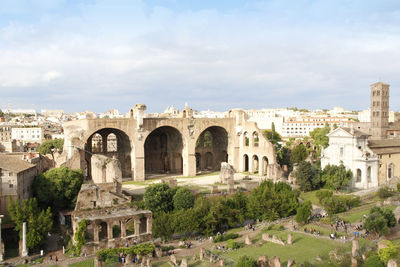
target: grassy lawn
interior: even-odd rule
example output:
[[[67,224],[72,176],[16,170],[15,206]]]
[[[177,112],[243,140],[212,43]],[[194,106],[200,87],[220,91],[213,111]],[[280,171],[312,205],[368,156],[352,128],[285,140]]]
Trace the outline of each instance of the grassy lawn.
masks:
[[[197,175],[193,176],[183,176],[178,178],[185,178],[183,179],[190,178],[195,178],[202,177],[206,176],[219,175],[220,172],[218,170],[217,172],[207,173]]]
[[[242,227],[238,227],[240,228],[233,228],[228,230],[227,233],[237,233],[243,230],[245,228]]]
[[[395,245],[400,245],[400,239],[396,239],[394,240],[390,241]]]
[[[337,214],[338,216],[346,221],[353,223],[362,221],[363,220],[363,216],[364,214],[368,216],[369,214],[369,210],[377,204],[375,203],[371,203],[369,204],[354,208],[346,212],[341,213]],[[389,206],[383,208],[388,208],[392,210],[392,211],[398,206]]]
[[[304,193],[302,193],[300,194],[300,198],[304,200],[305,201],[309,200],[313,204],[318,206],[322,206],[321,205],[319,202],[317,197],[316,196],[316,192],[320,191],[318,190],[314,191],[312,191]]]
[[[285,266],[289,258],[294,258],[297,264],[303,263],[306,261],[310,261],[318,256],[327,254],[333,249],[342,247],[350,250],[351,244],[350,242],[346,243],[324,239],[322,239],[299,233],[293,233],[294,244],[292,245],[283,246],[268,242],[261,244],[263,245],[258,244],[265,241],[260,241],[256,244],[232,251],[228,252],[214,251],[214,253],[218,253],[224,257],[237,261],[241,256],[246,255],[256,260],[260,255],[266,255],[270,258],[274,256],[278,256],[283,264]],[[283,240],[287,240],[287,237],[290,232],[285,230],[281,231],[271,230],[267,232],[271,235],[275,235],[279,237]]]
[[[188,260],[188,266],[191,267],[209,267],[210,265],[210,263],[209,262],[197,260],[198,261]],[[170,267],[171,265],[166,261],[162,262],[152,263],[153,267]],[[178,258],[178,262],[179,264],[179,260]]]
[[[130,185],[145,186],[155,182],[158,182],[162,179],[149,179],[151,180],[139,181],[126,181],[121,184],[125,185]]]
[[[88,260],[87,260],[79,262],[72,264],[68,265],[71,267],[93,267],[94,265],[94,259],[90,259]]]

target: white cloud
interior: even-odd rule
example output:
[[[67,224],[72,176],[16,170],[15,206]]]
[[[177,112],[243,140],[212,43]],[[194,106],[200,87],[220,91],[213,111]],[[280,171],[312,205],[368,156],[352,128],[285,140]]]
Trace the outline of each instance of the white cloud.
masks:
[[[79,12],[70,14],[46,13],[37,23],[12,22],[0,29],[0,91],[4,97],[12,97],[13,88],[41,88],[38,104],[57,101],[67,110],[92,108],[101,112],[104,106],[126,110],[136,102],[145,102],[150,110],[162,111],[168,104],[195,103],[202,109],[215,108],[221,110],[238,105],[259,107],[284,106],[326,107],[337,105],[355,109],[368,106],[370,102],[356,103],[352,100],[353,96],[368,94],[369,84],[382,77],[395,88],[400,87],[400,79],[396,73],[400,67],[399,34],[390,23],[380,22],[384,27],[382,31],[377,31],[374,25],[369,32],[370,20],[355,16],[352,21],[340,22],[344,15],[353,14],[350,10],[337,16],[326,14],[327,8],[320,7],[324,1],[318,1],[307,12],[289,7],[283,11],[280,1],[271,1],[266,7],[243,11],[237,9],[225,12],[210,9],[197,11],[178,11],[164,7],[148,8],[142,1],[99,1],[79,7]],[[298,17],[311,12],[317,21]],[[335,103],[324,98],[326,94],[338,96]],[[34,101],[30,98],[20,95],[20,102]],[[49,87],[58,89],[56,96]],[[315,16],[321,8],[325,13]],[[400,102],[390,98],[393,104]],[[325,21],[323,15],[328,16]]]
[[[49,82],[58,78],[61,77],[62,74],[60,72],[56,71],[52,70],[54,71],[49,71],[44,74],[42,79],[43,79],[44,82]]]

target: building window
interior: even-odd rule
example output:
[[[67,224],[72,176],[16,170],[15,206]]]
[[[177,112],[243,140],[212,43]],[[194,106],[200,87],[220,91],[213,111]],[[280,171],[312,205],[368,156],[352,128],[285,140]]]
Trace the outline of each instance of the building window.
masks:
[[[13,188],[13,184],[11,182],[9,185],[9,188]]]
[[[387,155],[390,157],[388,158],[391,158],[391,154]]]
[[[356,182],[361,182],[361,179],[362,173],[360,169],[357,169],[356,172]]]
[[[340,157],[343,157],[344,155],[344,148],[342,147],[340,147]]]
[[[387,178],[390,179],[393,177],[393,165],[391,162],[388,166]]]

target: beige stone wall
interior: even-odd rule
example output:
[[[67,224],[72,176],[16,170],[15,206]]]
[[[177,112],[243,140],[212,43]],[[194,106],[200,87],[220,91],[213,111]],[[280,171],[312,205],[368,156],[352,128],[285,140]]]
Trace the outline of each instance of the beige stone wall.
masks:
[[[379,169],[378,173],[379,185],[381,185],[392,182],[390,180],[399,179],[400,177],[400,153],[396,153],[392,154],[383,154],[379,155]],[[393,168],[392,169],[392,176],[393,178],[389,180],[388,178],[388,169],[390,164],[392,164]]]
[[[242,110],[230,110],[228,118],[199,118],[195,119],[189,116],[185,116],[181,118],[143,118],[143,110],[135,112],[135,108],[144,108],[140,106],[136,106],[132,110],[132,117],[121,119],[87,119],[68,122],[64,124],[64,132],[65,136],[64,151],[69,164],[73,168],[78,166],[84,173],[88,166],[88,153],[85,153],[85,144],[92,135],[97,132],[106,129],[113,129],[126,135],[129,140],[129,144],[128,151],[119,158],[122,165],[130,167],[129,173],[133,180],[145,180],[145,151],[144,147],[147,137],[155,130],[164,126],[172,127],[178,131],[182,138],[183,147],[181,153],[183,163],[175,162],[175,165],[180,166],[184,176],[192,176],[196,175],[196,141],[202,133],[210,127],[221,127],[227,132],[228,142],[227,149],[228,159],[228,163],[233,166],[236,171],[243,171],[244,166],[243,159],[244,154],[248,155],[251,161],[250,165],[254,166],[252,159],[258,157],[258,174],[265,174],[269,177],[273,178],[280,175],[279,167],[276,163],[275,151],[273,145],[263,136],[262,132],[254,122],[248,122]],[[248,146],[243,145],[243,132],[257,133],[259,137],[258,147],[252,143]],[[253,166],[250,171],[254,173],[257,172]]]

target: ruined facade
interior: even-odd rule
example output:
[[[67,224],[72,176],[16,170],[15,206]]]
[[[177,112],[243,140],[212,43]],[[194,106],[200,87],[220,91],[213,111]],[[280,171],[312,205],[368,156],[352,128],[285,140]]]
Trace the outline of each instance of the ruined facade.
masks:
[[[193,111],[188,106],[177,115],[162,114],[158,117],[145,117],[146,106],[142,104],[137,104],[127,113],[127,118],[111,119],[102,119],[90,118],[64,123],[65,140],[64,145],[65,166],[82,169],[87,178],[93,176],[91,165],[93,155],[99,154],[118,159],[121,165],[122,177],[140,181],[150,178],[155,175],[173,174],[187,176],[193,176],[200,172],[220,170],[221,162],[228,162],[238,172],[257,173],[268,178],[280,178],[282,173],[277,163],[273,145],[267,140],[254,122],[247,121],[245,111],[238,109],[229,111],[226,118],[193,118]]]
[[[85,249],[88,252],[102,248],[118,247],[140,243],[151,239],[152,229],[152,215],[151,211],[138,209],[137,207],[131,206],[131,196],[123,195],[121,184],[122,180],[121,173],[121,165],[117,159],[95,154],[92,158],[92,164],[91,168],[93,172],[92,180],[92,184],[83,184],[78,195],[75,209],[72,214],[72,227],[75,235],[81,221],[85,220],[87,224],[85,235],[87,237]]]

